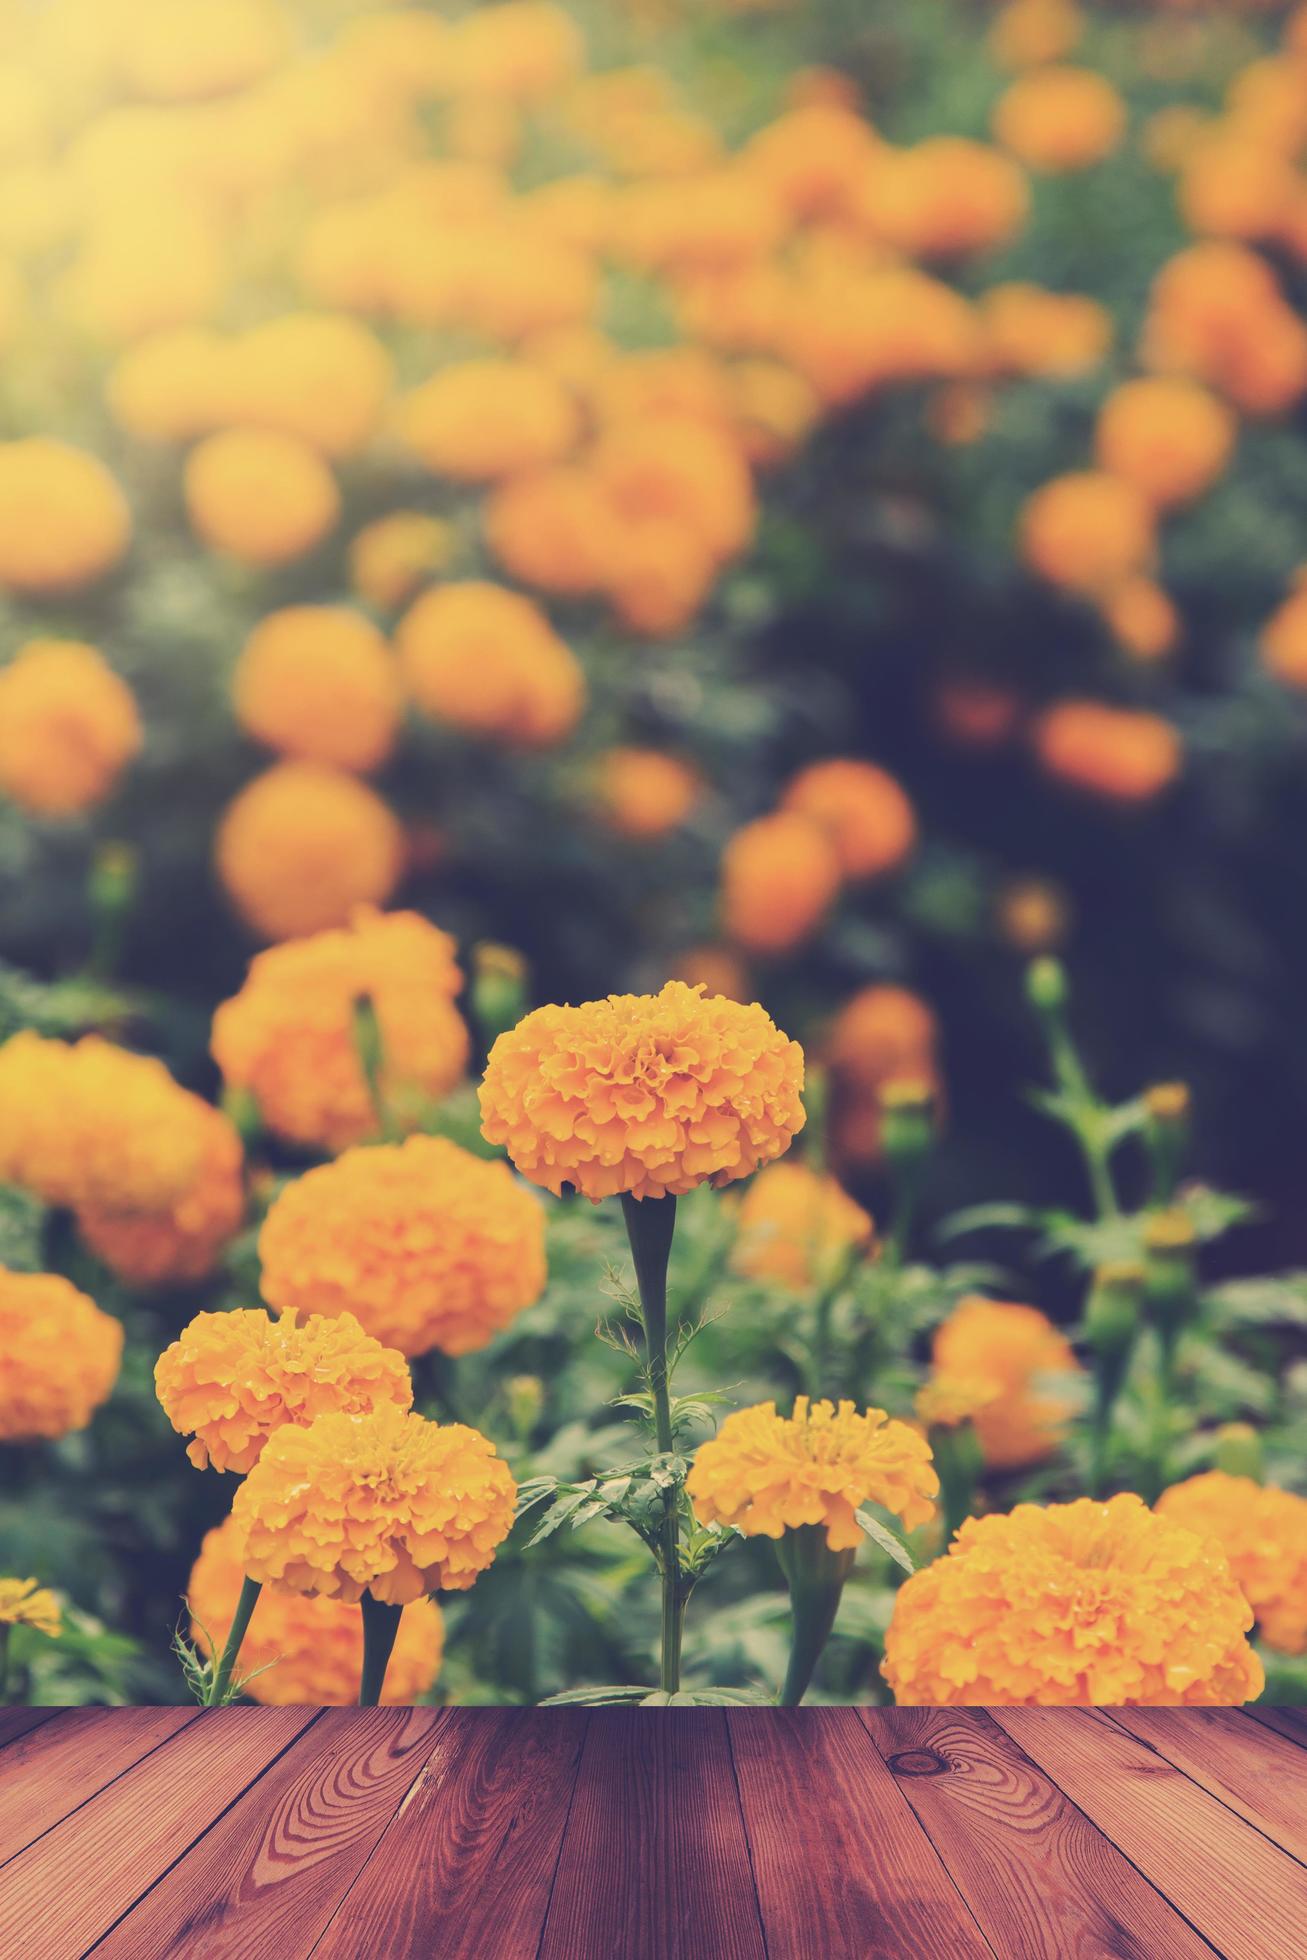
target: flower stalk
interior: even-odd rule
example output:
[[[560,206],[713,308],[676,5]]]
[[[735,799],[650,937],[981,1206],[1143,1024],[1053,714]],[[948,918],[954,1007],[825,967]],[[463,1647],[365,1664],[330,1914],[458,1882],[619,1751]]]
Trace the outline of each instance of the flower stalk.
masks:
[[[832,1631],[845,1583],[854,1565],[854,1550],[830,1551],[825,1525],[817,1524],[788,1529],[777,1542],[777,1555],[790,1592],[792,1619],[792,1642],[787,1672],[779,1700],[781,1707],[796,1707],[801,1703]]]
[[[213,1675],[204,1705],[208,1707],[223,1707],[231,1697],[231,1681],[240,1650],[262,1590],[262,1584],[246,1575],[243,1579],[235,1613],[223,1648]]]
[[[676,1197],[638,1200],[628,1193],[622,1196],[623,1212],[633,1260],[641,1306],[657,1449],[661,1455],[670,1455],[674,1449],[668,1370],[667,1274],[676,1216]],[[679,1565],[679,1491],[674,1485],[666,1491],[660,1536],[662,1591],[660,1686],[665,1693],[675,1693],[679,1687],[680,1655],[685,1603]]]
[[[404,1608],[377,1600],[366,1590],[360,1600],[363,1625],[364,1650],[358,1702],[358,1706],[378,1706],[383,1689],[385,1677]]]

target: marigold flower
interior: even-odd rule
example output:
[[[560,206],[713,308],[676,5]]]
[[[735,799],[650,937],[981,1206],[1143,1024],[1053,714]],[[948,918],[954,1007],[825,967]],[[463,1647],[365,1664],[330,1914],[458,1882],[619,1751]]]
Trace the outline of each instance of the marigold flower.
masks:
[[[517,1494],[514,1479],[485,1436],[461,1424],[440,1425],[390,1404],[365,1415],[325,1414],[307,1428],[285,1427],[275,1433],[235,1496],[232,1514],[244,1538],[243,1569],[252,1579],[294,1592],[358,1601],[366,1589],[378,1601],[403,1606],[437,1590],[466,1591],[489,1565],[512,1525]]]
[[[584,70],[585,46],[579,27],[565,9],[546,0],[504,0],[503,4],[464,17],[452,30],[451,45],[457,91],[470,97],[503,96],[523,104],[549,99]]]
[[[599,808],[610,827],[626,837],[643,840],[659,838],[683,824],[702,795],[703,784],[696,771],[678,758],[655,750],[620,747],[603,752],[596,763],[596,791]]]
[[[877,241],[920,258],[950,258],[998,249],[1018,235],[1029,211],[1029,192],[1023,172],[1009,157],[986,145],[960,136],[938,135],[903,150],[882,149],[866,176],[858,203],[858,215]]]
[[[362,1622],[357,1608],[341,1600],[284,1591],[265,1585],[241,1647],[239,1673],[244,1679],[243,1693],[263,1705],[348,1706],[357,1701],[363,1656]],[[231,1517],[205,1535],[190,1575],[186,1595],[194,1642],[213,1660],[235,1613],[244,1577],[241,1531]],[[443,1618],[434,1599],[415,1599],[402,1615],[381,1693],[382,1704],[409,1705],[431,1688],[438,1674],[443,1650]]]
[[[613,510],[601,486],[585,466],[565,464],[516,474],[492,490],[484,511],[486,542],[508,574],[537,590],[575,597],[600,590],[613,574],[622,542]]]
[[[738,954],[723,945],[702,944],[685,949],[678,957],[667,976],[693,986],[701,986],[708,996],[721,995],[741,1003],[747,1003],[753,994],[747,971]]]
[[[680,981],[669,981],[656,996],[614,995],[577,1006],[545,1006],[531,1013],[493,1044],[480,1092],[483,1135],[503,1147],[522,1174],[560,1196],[566,1183],[593,1201],[627,1192],[640,1199],[683,1194],[704,1181],[725,1185],[784,1153],[804,1122],[802,1049],[779,1031],[761,1007],[708,996]]]
[[[314,1168],[283,1190],[270,1208],[259,1237],[263,1296],[276,1310],[321,1315],[356,1314],[369,1333],[411,1357],[437,1348],[454,1356],[481,1348],[540,1296],[546,1281],[544,1217],[540,1203],[502,1164],[477,1157],[444,1138],[414,1135],[400,1145],[351,1149],[333,1163]]]
[[[349,549],[350,578],[358,595],[382,611],[394,611],[410,599],[427,578],[444,569],[454,552],[454,536],[449,523],[419,511],[398,510],[373,521],[356,534]]]
[[[417,706],[427,714],[476,734],[526,746],[548,746],[561,740],[577,722],[587,699],[584,675],[573,653],[555,632],[542,611],[527,597],[483,580],[437,586],[422,594],[401,620],[395,637],[402,668]]]
[[[897,1594],[882,1671],[902,1705],[1226,1705],[1256,1699],[1264,1683],[1262,1666],[1245,1638],[1253,1617],[1217,1546],[1149,1512],[1139,1496],[1123,1493],[1102,1504],[1088,1498],[1048,1507],[1021,1504],[1010,1514],[966,1520],[947,1554],[911,1577]]]
[[[131,537],[131,518],[126,499],[114,478],[95,455],[44,436],[0,443],[0,586],[21,593],[56,593],[80,588],[105,574],[123,558]]]
[[[685,630],[696,617],[711,589],[717,565],[712,549],[687,521],[669,518],[652,517],[621,523],[613,539],[604,584],[619,621],[632,632],[651,639],[667,639]]]
[[[0,1376],[0,1441],[18,1442],[57,1438],[87,1426],[95,1410],[110,1396],[118,1376],[124,1339],[122,1323],[99,1309],[89,1297],[59,1275],[19,1273],[0,1266],[0,1349],[6,1361]]]
[[[891,1082],[933,1074],[938,1027],[932,1010],[919,996],[905,988],[878,983],[857,991],[844,1005],[832,1024],[825,1052],[830,1065],[872,1092]]]
[[[254,778],[226,807],[214,842],[218,874],[235,907],[252,931],[265,939],[278,940],[313,933],[344,922],[359,904],[384,904],[398,882],[403,868],[403,834],[393,812],[376,793],[344,772],[306,761],[283,761]]]
[[[1085,20],[1079,9],[1068,0],[1007,0],[996,15],[988,35],[988,49],[994,60],[1003,67],[1021,69],[1059,60],[1074,49],[1083,34]]]
[[[0,673],[0,790],[29,812],[46,817],[70,817],[102,801],[111,792],[124,768],[141,749],[142,731],[133,693],[94,647],[75,641],[39,639],[28,642]]]
[[[1307,585],[1292,591],[1263,627],[1258,643],[1263,665],[1280,681],[1294,687],[1307,687]]]
[[[464,984],[453,939],[416,912],[384,914],[359,906],[346,925],[270,948],[254,958],[241,991],[216,1009],[211,1050],[229,1088],[252,1094],[265,1125],[292,1142],[336,1151],[376,1135],[378,1118],[359,1056],[355,1028],[356,1002],[367,999],[377,1020],[382,1054],[380,1092],[391,1122],[416,1122],[425,1103],[439,1100],[462,1079],[467,1063],[470,1036],[453,1002]]]
[[[1265,141],[1259,129],[1241,130],[1237,124],[1214,124],[1199,135],[1182,159],[1178,198],[1182,217],[1194,233],[1251,241],[1271,239],[1291,217],[1300,184],[1291,160]]]
[[[1251,1478],[1212,1471],[1188,1479],[1164,1491],[1155,1508],[1161,1517],[1219,1545],[1256,1618],[1258,1633],[1268,1646],[1292,1656],[1307,1652],[1307,1499],[1286,1490],[1259,1484]]]
[[[377,337],[360,322],[345,316],[303,312],[272,319],[240,336],[226,356],[229,419],[240,426],[283,433],[334,459],[354,455],[367,445],[380,425],[391,387],[391,361]]]
[[[868,762],[838,758],[809,765],[792,779],[782,797],[782,809],[801,813],[824,828],[835,847],[844,877],[856,880],[875,878],[899,867],[913,849],[918,831],[913,807],[899,784],[888,772]]]
[[[1307,390],[1307,328],[1285,301],[1269,265],[1261,255],[1235,242],[1205,241],[1177,254],[1162,267],[1154,282],[1143,338],[1143,353],[1148,365],[1165,371],[1190,374],[1218,388],[1248,414],[1281,414]]]
[[[991,365],[998,373],[1073,378],[1098,368],[1110,348],[1114,331],[1111,313],[1091,297],[1050,291],[1031,283],[1012,282],[990,288],[978,301]]]
[[[312,1316],[298,1324],[294,1311],[279,1321],[260,1309],[198,1313],[160,1356],[153,1372],[157,1396],[175,1431],[195,1436],[186,1451],[195,1468],[244,1473],[257,1461],[270,1437],[288,1423],[304,1428],[325,1412],[366,1413],[387,1402],[407,1411],[413,1400],[412,1382],[403,1357],[368,1334],[353,1315]]]
[[[48,1637],[59,1637],[62,1632],[62,1614],[59,1601],[54,1591],[39,1586],[35,1579],[0,1578],[0,1626],[28,1626]]]
[[[830,102],[812,102],[789,109],[754,135],[744,147],[740,159],[794,219],[799,221],[850,215],[852,189],[876,161],[883,145],[873,129],[852,107]]]
[[[249,735],[284,754],[353,771],[367,772],[385,760],[393,746],[401,715],[401,692],[395,660],[383,636],[365,617],[343,606],[297,605],[268,614],[248,637],[231,680],[236,717]]]
[[[807,380],[779,362],[757,359],[737,362],[728,373],[733,415],[747,461],[757,468],[767,469],[786,461],[811,433],[819,417],[820,407],[815,390]]]
[[[205,438],[191,452],[184,470],[184,493],[190,520],[198,536],[209,546],[249,564],[262,567],[278,566],[300,557],[318,545],[337,524],[341,499],[334,478],[318,452],[298,437],[266,429],[232,428]]]
[[[1232,455],[1237,433],[1237,422],[1228,407],[1196,383],[1184,379],[1159,377],[1135,380],[1116,387],[1100,411],[1096,434],[1097,457],[1103,469],[1137,485],[1157,509],[1193,501],[1224,472]]]
[[[956,1428],[967,1422],[974,1422],[981,1412],[999,1399],[1003,1392],[1002,1385],[996,1378],[982,1375],[936,1375],[927,1380],[916,1393],[915,1407],[918,1420],[928,1428]]]
[[[125,1050],[93,1034],[70,1044],[22,1031],[0,1046],[0,1182],[17,1184],[51,1205],[149,1211],[165,1208],[182,1196],[199,1171],[205,1144],[205,1104],[179,1087],[160,1060]]]
[[[153,334],[132,344],[118,357],[106,384],[106,404],[115,422],[135,438],[155,442],[180,442],[194,439],[229,420],[228,346],[219,335],[196,327],[181,327]]]
[[[690,415],[668,415],[619,422],[601,435],[588,461],[597,483],[619,518],[636,527],[651,520],[678,524],[696,535],[719,564],[736,556],[751,540],[757,516],[751,475],[737,441],[726,432]]]
[[[853,1401],[811,1403],[800,1395],[790,1418],[781,1418],[771,1402],[731,1413],[714,1438],[700,1446],[686,1483],[700,1521],[734,1526],[747,1536],[781,1537],[786,1530],[823,1524],[831,1551],[855,1549],[863,1540],[855,1512],[870,1501],[897,1515],[909,1531],[934,1516],[938,1485],[928,1445],[918,1431],[872,1407],[859,1414]]]
[[[278,12],[264,0],[194,0],[181,14],[166,0],[146,0],[123,15],[116,29],[122,37],[114,64],[133,95],[164,103],[191,103],[246,88],[272,68],[285,49],[285,28]]]
[[[998,927],[1005,941],[1024,956],[1031,957],[1056,950],[1065,940],[1071,924],[1071,910],[1065,893],[1054,883],[1036,876],[1008,880],[999,891],[995,908]]]
[[[823,403],[831,408],[856,402],[878,387],[920,381],[956,378],[973,374],[983,347],[978,317],[968,299],[943,282],[908,266],[891,265],[867,271],[823,275],[810,290],[796,295],[779,334],[780,350],[814,388]]]
[[[1180,632],[1180,619],[1176,606],[1164,589],[1153,580],[1142,576],[1127,580],[1108,596],[1102,607],[1104,620],[1120,646],[1135,658],[1144,661],[1159,660],[1174,648]]]
[[[1122,805],[1150,801],[1173,783],[1182,765],[1183,753],[1179,735],[1169,722],[1148,712],[1115,708],[1099,701],[1063,700],[1046,709],[1033,726],[1035,751],[1044,770],[1068,784]]]
[[[974,1296],[964,1299],[935,1333],[932,1350],[934,1382],[982,1384],[985,1397],[973,1419],[986,1463],[993,1468],[1015,1468],[1042,1460],[1058,1448],[1076,1404],[1052,1383],[1044,1387],[1044,1378],[1077,1376],[1082,1372],[1069,1342],[1047,1318],[1034,1307]]]
[[[122,1209],[90,1205],[80,1206],[75,1219],[84,1243],[121,1279],[136,1287],[190,1283],[207,1277],[242,1223],[245,1210],[242,1145],[235,1127],[223,1113],[191,1097],[203,1135],[200,1158],[193,1179],[170,1204],[156,1210]]]
[[[1126,108],[1116,89],[1102,76],[1085,68],[1048,66],[1022,75],[1007,88],[996,107],[992,125],[998,141],[1032,168],[1051,173],[1077,172],[1098,163],[1118,149],[1126,127]]]
[[[549,370],[524,360],[488,359],[449,365],[409,395],[402,407],[401,433],[409,446],[430,471],[457,481],[487,481],[561,460],[574,448],[580,433],[578,410],[571,394]]]
[[[772,1280],[800,1292],[831,1278],[852,1252],[869,1249],[875,1229],[870,1215],[846,1193],[836,1179],[800,1163],[781,1161],[765,1167],[749,1184],[739,1209],[732,1262],[736,1270],[747,1277]]]
[[[811,936],[820,926],[841,889],[841,858],[827,827],[796,811],[783,810],[745,824],[729,841],[722,856],[722,917],[728,934],[748,950],[774,954],[787,953]]]
[[[1152,559],[1154,547],[1153,513],[1146,497],[1136,484],[1102,470],[1070,472],[1045,483],[1028,498],[1020,518],[1020,547],[1026,563],[1043,578],[1070,591],[1091,597],[1108,591],[1144,569]]]

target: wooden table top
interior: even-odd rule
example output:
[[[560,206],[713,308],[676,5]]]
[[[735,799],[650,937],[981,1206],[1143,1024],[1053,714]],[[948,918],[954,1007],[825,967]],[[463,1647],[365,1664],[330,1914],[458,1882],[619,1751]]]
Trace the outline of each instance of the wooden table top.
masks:
[[[197,1960],[403,1960],[838,1960],[907,1955],[910,1960],[1212,1960],[1291,1960],[1307,1954],[1307,1712],[1283,1710],[481,1710],[241,1708],[205,1713],[183,1708],[0,1711],[0,1960],[156,1960],[185,1955]]]

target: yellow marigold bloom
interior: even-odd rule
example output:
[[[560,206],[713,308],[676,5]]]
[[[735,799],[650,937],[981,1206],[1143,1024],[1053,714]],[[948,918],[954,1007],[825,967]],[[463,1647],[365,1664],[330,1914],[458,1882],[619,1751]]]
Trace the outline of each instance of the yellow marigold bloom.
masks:
[[[525,596],[485,581],[466,581],[434,587],[420,596],[401,620],[395,637],[401,665],[417,706],[425,713],[475,734],[529,747],[556,744],[575,726],[586,701],[585,677],[575,655],[555,632],[541,609]]]
[[[1165,1491],[1155,1507],[1161,1517],[1219,1545],[1256,1618],[1258,1632],[1267,1645],[1290,1656],[1307,1652],[1307,1499],[1283,1489],[1260,1485],[1251,1478],[1214,1471],[1195,1476]]]
[[[701,1522],[736,1526],[745,1536],[781,1537],[786,1530],[823,1524],[831,1551],[855,1549],[864,1536],[854,1514],[870,1501],[897,1515],[909,1531],[933,1517],[939,1487],[928,1445],[918,1431],[872,1407],[859,1414],[853,1401],[811,1403],[800,1395],[789,1418],[780,1417],[770,1402],[730,1414],[716,1437],[700,1446],[685,1486]]]
[[[419,511],[399,510],[372,521],[354,536],[349,553],[351,583],[358,595],[381,611],[393,611],[406,603],[430,576],[446,568],[456,546],[450,524]]]
[[[215,858],[219,876],[236,909],[254,933],[270,941],[296,937],[344,923],[358,904],[384,904],[398,883],[403,867],[403,832],[391,809],[376,793],[346,773],[307,761],[284,761],[254,778],[226,807],[215,838]]]
[[[230,349],[226,362],[230,421],[244,426],[275,431],[307,443],[331,459],[351,456],[365,448],[381,424],[393,379],[389,355],[369,328],[345,315],[294,313],[268,321],[240,337]]]
[[[48,1637],[59,1637],[63,1629],[60,1603],[54,1592],[47,1588],[40,1587],[35,1579],[0,1578],[0,1625],[12,1626],[19,1625],[28,1626]]]
[[[1128,805],[1149,801],[1163,792],[1176,778],[1184,761],[1180,738],[1172,724],[1149,712],[1115,708],[1100,701],[1064,700],[1047,709],[1034,725],[1033,738],[1037,756],[1045,771],[1071,786],[1110,801]]]
[[[362,773],[380,765],[393,749],[403,704],[396,662],[383,636],[367,618],[343,606],[297,605],[266,615],[247,639],[231,680],[237,720],[251,737],[289,756]]]
[[[241,1649],[238,1673],[247,1678],[244,1693],[263,1705],[349,1706],[357,1701],[363,1656],[362,1622],[357,1607],[340,1600],[288,1592],[265,1585]],[[190,1575],[186,1594],[193,1640],[212,1659],[222,1643],[236,1610],[244,1575],[241,1531],[231,1517],[205,1535]],[[412,1601],[401,1618],[381,1697],[382,1704],[409,1705],[431,1688],[438,1674],[443,1650],[443,1619],[434,1599]]]
[[[995,1378],[986,1376],[936,1375],[922,1385],[915,1398],[916,1415],[925,1427],[953,1428],[977,1418],[981,1412],[1000,1398],[1003,1392],[1001,1383]]]
[[[258,1459],[270,1437],[286,1424],[306,1427],[325,1412],[368,1413],[385,1402],[406,1410],[412,1406],[412,1383],[404,1357],[369,1335],[350,1312],[298,1321],[293,1312],[278,1321],[260,1309],[198,1313],[160,1356],[153,1372],[157,1396],[175,1431],[195,1437],[186,1452],[195,1468],[246,1473]]]
[[[122,1325],[60,1275],[17,1273],[0,1266],[0,1350],[6,1361],[0,1376],[0,1440],[14,1442],[57,1438],[87,1426],[94,1412],[109,1396],[118,1377],[124,1338]]]
[[[579,28],[566,9],[547,0],[506,0],[501,4],[466,16],[453,28],[450,39],[456,89],[469,97],[502,96],[521,103],[539,102],[556,94],[584,70],[586,48]]]
[[[990,365],[1001,374],[1074,377],[1093,371],[1101,363],[1111,346],[1114,328],[1111,313],[1098,302],[1086,296],[1049,291],[1032,283],[1013,282],[990,288],[978,301]]]
[[[0,586],[19,593],[56,593],[83,587],[112,569],[125,555],[131,536],[131,517],[125,497],[114,478],[96,456],[51,438],[32,437],[0,444]]]
[[[142,730],[133,693],[94,647],[75,641],[40,639],[28,642],[0,673],[0,791],[33,815],[60,817],[76,814],[104,800],[141,747]]]
[[[1102,594],[1147,568],[1154,554],[1154,516],[1147,498],[1135,483],[1099,469],[1066,473],[1045,483],[1028,498],[1020,517],[1019,540],[1024,561],[1041,577],[1072,592],[1090,596]]]
[[[191,440],[222,424],[229,416],[228,347],[219,335],[201,328],[182,327],[153,334],[127,348],[117,359],[106,384],[106,403],[114,421],[130,434],[145,441],[176,442]]]
[[[192,0],[184,10],[175,9],[169,0],[146,0],[123,13],[115,24],[122,38],[113,63],[133,94],[164,103],[201,101],[247,87],[272,68],[285,50],[286,28],[278,11],[265,0]]]
[[[303,556],[321,542],[338,523],[341,499],[332,473],[317,451],[298,437],[266,429],[232,428],[205,438],[188,456],[184,474],[185,501],[192,526],[204,543],[243,562],[260,567],[277,566]]]
[[[1189,502],[1201,494],[1227,469],[1237,436],[1237,421],[1228,407],[1198,384],[1178,377],[1137,379],[1118,386],[1107,399],[1099,415],[1096,433],[1097,458],[1103,469],[1138,486],[1155,507],[1162,509]]]
[[[321,1315],[356,1314],[370,1334],[410,1356],[438,1350],[455,1355],[481,1349],[542,1294],[546,1278],[544,1216],[540,1203],[502,1164],[476,1157],[443,1137],[412,1136],[401,1145],[353,1149],[286,1186],[270,1209],[259,1236],[263,1296],[276,1310]]]
[[[408,1124],[460,1082],[467,1065],[470,1036],[453,1002],[464,984],[453,939],[416,912],[384,914],[359,906],[346,925],[273,947],[255,957],[240,992],[216,1009],[211,1050],[229,1088],[250,1093],[266,1126],[289,1141],[334,1151],[376,1135],[377,1117],[359,1056],[355,1030],[356,1003],[366,997],[377,1019],[382,1053],[381,1091],[390,1120]]]
[[[170,1204],[155,1210],[123,1209],[86,1205],[77,1210],[77,1228],[84,1242],[118,1277],[135,1286],[189,1283],[208,1277],[243,1221],[245,1210],[243,1152],[239,1135],[228,1118],[196,1097],[192,1099],[203,1133],[202,1152],[193,1179]]]
[[[1102,1504],[1088,1499],[1043,1508],[1021,1503],[1011,1514],[969,1519],[956,1534],[948,1554],[915,1574],[898,1592],[882,1672],[901,1705],[1226,1705],[1255,1700],[1265,1682],[1261,1665],[1245,1637],[1253,1617],[1218,1547],[1150,1512],[1137,1495],[1123,1493]]]
[[[581,432],[577,407],[567,388],[547,369],[523,360],[487,359],[449,365],[408,396],[401,410],[401,432],[409,447],[432,472],[459,481],[486,481],[560,460],[573,449]]]
[[[286,1427],[274,1434],[235,1497],[232,1514],[244,1538],[243,1567],[251,1578],[294,1592],[358,1601],[366,1589],[378,1601],[403,1606],[437,1590],[466,1591],[489,1565],[512,1525],[516,1498],[515,1481],[485,1435],[460,1424],[440,1425],[391,1405],[366,1415],[326,1414],[305,1429]]]
[[[1126,130],[1126,108],[1119,94],[1105,78],[1091,70],[1069,67],[1041,67],[1013,81],[1000,99],[992,119],[996,139],[1029,166],[1049,173],[1077,172],[1098,163],[1118,149]]]
[[[1052,1323],[1034,1307],[973,1296],[964,1300],[935,1332],[932,1353],[935,1382],[954,1383],[994,1385],[1001,1391],[978,1408],[973,1419],[987,1465],[996,1468],[1014,1468],[1042,1460],[1059,1447],[1076,1404],[1043,1379],[1081,1374],[1072,1346]]]
[[[899,784],[888,772],[866,761],[838,758],[809,765],[792,779],[782,797],[782,808],[803,814],[825,829],[838,854],[842,875],[855,881],[888,874],[904,862],[916,844],[917,828],[913,807]]]
[[[617,995],[576,1006],[545,1006],[531,1013],[494,1043],[480,1091],[483,1135],[503,1147],[522,1174],[560,1196],[565,1184],[594,1201],[626,1192],[640,1199],[686,1193],[702,1182],[725,1185],[784,1153],[802,1126],[803,1055],[799,1045],[780,1032],[761,1007],[708,996],[680,981],[669,981],[656,996]]]
[[[678,758],[655,750],[620,747],[603,752],[596,763],[596,794],[600,810],[610,827],[627,837],[644,840],[662,837],[685,822],[702,795],[703,785],[698,773]]]
[[[743,825],[727,843],[721,861],[721,912],[728,935],[748,950],[772,954],[786,953],[801,944],[819,929],[837,896],[841,885],[841,858],[827,827],[796,811],[783,810]]]
[[[799,1292],[832,1278],[853,1251],[869,1249],[874,1231],[872,1217],[845,1192],[836,1179],[797,1162],[781,1161],[764,1168],[750,1183],[739,1208],[732,1262],[736,1270],[747,1277],[773,1280]]]
[[[52,1205],[154,1211],[176,1202],[197,1175],[204,1150],[206,1105],[178,1086],[160,1060],[125,1050],[92,1034],[71,1044],[22,1031],[0,1046],[0,1183],[18,1184]]]

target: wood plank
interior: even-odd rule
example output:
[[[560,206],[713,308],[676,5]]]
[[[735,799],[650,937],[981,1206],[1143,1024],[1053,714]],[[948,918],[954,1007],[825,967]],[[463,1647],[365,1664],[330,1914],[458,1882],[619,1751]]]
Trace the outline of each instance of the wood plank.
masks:
[[[790,1710],[728,1710],[727,1720],[769,1952],[793,1960],[823,1960],[832,1955],[888,1960],[967,1960],[992,1954],[989,1945],[853,1707]]]
[[[1233,1708],[1198,1708],[1179,1710],[1128,1707],[1109,1710],[1113,1721],[1146,1746],[1153,1749],[1298,1860],[1307,1864],[1307,1753],[1272,1730],[1247,1719],[1241,1710]]]
[[[436,1953],[445,1960],[535,1960],[585,1735],[586,1717],[567,1710],[459,1709],[446,1712],[420,1775],[314,1951],[315,1960],[358,1960],[362,1954],[386,1954],[386,1960],[427,1960]]]
[[[1307,1709],[1303,1709],[1262,1704],[1247,1707],[1244,1711],[1246,1715],[1290,1741],[1307,1749]]]
[[[282,1960],[299,1960],[308,1955],[421,1771],[444,1713],[431,1708],[328,1709],[95,1947],[96,1960],[179,1960],[258,1960],[273,1952]]]
[[[1207,1960],[1213,1950],[1014,1742],[983,1709],[865,1708],[859,1712],[879,1752],[984,1932],[1005,1960]]]
[[[13,1707],[0,1709],[0,1747],[4,1746],[51,1719],[61,1711],[51,1707]]]
[[[196,1714],[184,1728],[51,1829],[6,1865],[0,1890],[0,1954],[40,1954],[40,1960],[77,1960],[203,1833],[316,1716],[310,1708],[235,1707]],[[127,1716],[150,1711],[106,1710],[116,1729]]]
[[[540,1960],[705,1960],[765,1960],[765,1945],[725,1724],[720,1710],[710,1709],[601,1709],[593,1711],[540,1949]]]
[[[990,1711],[994,1719],[1213,1945],[1240,1960],[1285,1960],[1286,1954],[1307,1952],[1307,1871],[1168,1762],[1136,1741],[1102,1711],[999,1707]]]
[[[11,1744],[0,1756],[0,1863],[16,1855],[160,1745],[170,1740],[198,1716],[195,1707],[68,1708]]]

